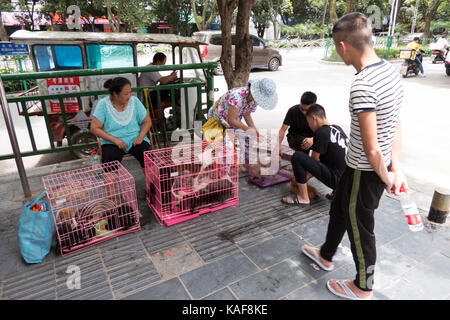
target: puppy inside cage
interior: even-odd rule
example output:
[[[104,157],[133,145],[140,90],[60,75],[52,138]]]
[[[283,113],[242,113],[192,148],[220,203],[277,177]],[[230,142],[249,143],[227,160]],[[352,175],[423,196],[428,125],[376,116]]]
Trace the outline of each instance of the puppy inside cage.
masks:
[[[179,153],[176,147],[150,151],[145,154],[146,164],[147,198],[149,205],[160,220],[164,222],[185,215],[197,214],[203,210],[213,208],[232,201],[237,201],[238,176],[237,163],[235,157],[230,160],[222,149],[224,145],[208,146],[203,144],[197,145],[193,144],[189,147],[182,146],[189,151],[182,157],[183,162],[171,155]]]
[[[60,249],[62,253],[99,241],[139,228],[139,216],[134,181],[131,175],[117,162],[93,166],[67,172],[51,175],[43,178],[44,183],[52,210],[55,214],[55,220]]]

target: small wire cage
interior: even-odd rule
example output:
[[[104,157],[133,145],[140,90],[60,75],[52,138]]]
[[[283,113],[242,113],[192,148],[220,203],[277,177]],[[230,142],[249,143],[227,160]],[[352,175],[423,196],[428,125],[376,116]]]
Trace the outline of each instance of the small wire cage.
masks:
[[[238,204],[238,190],[239,168],[235,149],[226,147],[220,141],[209,144],[205,142],[180,145],[173,147],[147,151],[144,155],[148,205],[154,213],[160,224],[168,226],[196,217],[202,214]]]
[[[105,240],[140,229],[139,213],[138,209],[134,178],[117,160],[103,164],[97,164],[79,169],[50,175],[43,177],[43,182],[55,220],[56,230],[60,252],[64,255]]]

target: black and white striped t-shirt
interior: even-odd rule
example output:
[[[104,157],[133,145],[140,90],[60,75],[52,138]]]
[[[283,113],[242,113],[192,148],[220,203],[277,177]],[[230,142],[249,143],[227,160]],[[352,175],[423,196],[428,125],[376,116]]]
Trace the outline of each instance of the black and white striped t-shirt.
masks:
[[[346,163],[350,168],[366,171],[374,171],[365,154],[363,147],[358,118],[357,116],[359,112],[376,112],[377,130],[377,137],[386,165],[389,166],[391,161],[391,154],[393,141],[399,114],[403,99],[403,87],[399,72],[389,63],[382,59],[380,62],[368,66],[357,73],[351,87],[349,106],[351,118],[351,129],[349,146],[346,158]]]

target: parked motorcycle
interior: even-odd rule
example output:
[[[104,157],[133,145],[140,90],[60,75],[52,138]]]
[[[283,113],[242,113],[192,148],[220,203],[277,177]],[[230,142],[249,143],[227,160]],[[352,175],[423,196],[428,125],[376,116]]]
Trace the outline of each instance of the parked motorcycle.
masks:
[[[405,59],[401,67],[401,71],[400,72],[405,79],[409,74],[413,74],[416,76],[419,74],[420,70],[419,64],[415,61],[416,56],[418,57],[421,62],[422,62],[422,54],[423,50],[405,49],[401,49],[400,52],[400,58],[401,58]]]
[[[438,62],[445,62],[445,60],[448,54],[449,48],[447,48],[445,52],[445,54],[443,54],[441,50],[432,50],[432,54],[431,59],[432,59],[432,63],[435,64]]]

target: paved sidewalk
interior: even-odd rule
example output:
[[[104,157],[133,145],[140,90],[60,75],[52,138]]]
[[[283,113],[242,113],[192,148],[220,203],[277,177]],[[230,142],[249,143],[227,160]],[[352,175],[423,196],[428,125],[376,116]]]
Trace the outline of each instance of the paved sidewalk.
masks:
[[[40,265],[25,265],[20,255],[17,238],[17,225],[22,207],[22,190],[19,178],[0,176],[0,300],[34,299],[142,299],[163,300],[216,299],[220,300],[249,299],[255,300],[298,299],[339,299],[327,291],[325,283],[330,278],[353,278],[355,272],[347,236],[343,240],[335,259],[336,270],[329,273],[321,270],[299,251],[304,243],[317,246],[323,242],[326,232],[330,202],[324,196],[328,189],[313,181],[321,196],[307,211],[283,205],[279,199],[290,192],[287,183],[262,190],[240,178],[239,205],[203,215],[191,220],[169,227],[160,226],[148,207],[145,198],[145,180],[135,159],[124,159],[124,166],[135,176],[141,219],[141,230],[99,244],[62,257],[53,250]],[[447,226],[427,225],[423,231],[415,233],[410,232],[397,200],[384,195],[377,211],[375,232],[378,246],[374,291],[374,299],[450,299],[450,233]],[[43,188],[41,178],[56,169],[48,167],[35,170],[35,175],[29,173],[32,192],[36,194]],[[71,274],[66,272],[72,264],[81,268],[81,288],[70,290],[66,283]],[[69,169],[80,166],[81,161],[60,165]]]

